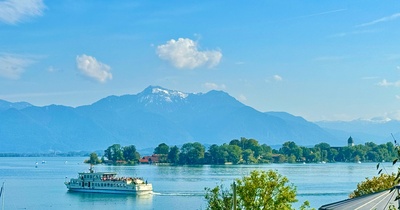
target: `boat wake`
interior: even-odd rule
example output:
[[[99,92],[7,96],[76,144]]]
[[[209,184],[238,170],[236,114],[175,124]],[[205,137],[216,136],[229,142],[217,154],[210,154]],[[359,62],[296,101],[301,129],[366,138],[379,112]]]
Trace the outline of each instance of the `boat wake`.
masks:
[[[189,197],[194,196],[204,196],[204,193],[198,192],[152,192],[152,195],[159,196],[191,196]]]

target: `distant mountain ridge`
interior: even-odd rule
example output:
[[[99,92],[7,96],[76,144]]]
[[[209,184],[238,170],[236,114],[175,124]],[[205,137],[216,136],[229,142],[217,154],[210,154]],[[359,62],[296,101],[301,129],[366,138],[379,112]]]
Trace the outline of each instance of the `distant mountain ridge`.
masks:
[[[345,121],[325,121],[315,122],[315,123],[335,136],[342,139],[347,136],[352,136],[355,140],[359,141],[355,143],[373,142],[378,143],[395,142],[391,134],[398,140],[400,137],[400,121],[396,120],[369,120],[357,119],[359,120]]]
[[[18,102],[14,103],[3,100],[0,99],[0,111],[2,111],[13,108],[18,110],[26,108],[32,106],[32,105],[26,102]]]
[[[186,93],[179,91],[166,89],[159,86],[149,86],[140,93],[106,97],[90,105],[80,106],[75,108],[66,106],[54,105],[39,107],[25,102],[15,103],[0,100],[0,152],[37,152],[60,151],[89,151],[102,150],[115,143],[123,145],[135,145],[138,149],[142,148],[155,147],[162,142],[171,145],[181,145],[188,142],[198,141],[204,144],[222,144],[241,137],[257,139],[261,144],[280,145],[287,141],[293,141],[299,145],[310,146],[323,142],[338,146],[345,145],[348,136],[338,139],[332,129],[324,129],[319,126],[300,117],[283,112],[261,112],[243,104],[225,92],[212,90],[206,93]]]

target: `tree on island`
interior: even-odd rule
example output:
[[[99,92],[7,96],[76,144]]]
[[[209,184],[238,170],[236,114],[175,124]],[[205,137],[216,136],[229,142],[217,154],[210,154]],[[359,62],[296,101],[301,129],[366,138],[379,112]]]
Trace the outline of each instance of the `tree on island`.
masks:
[[[97,154],[97,153],[94,152],[90,154],[90,156],[89,160],[85,160],[84,162],[92,165],[100,164],[102,162],[99,158]]]
[[[176,146],[172,146],[174,147],[171,147],[169,152],[168,154],[168,158],[167,158],[169,163],[176,164],[180,163],[179,162],[179,155],[180,151],[178,147]]]
[[[138,162],[140,158],[140,154],[136,151],[136,147],[134,145],[130,145],[122,148],[123,152],[122,151],[124,160],[128,162],[129,164],[133,164]]]
[[[163,143],[159,144],[154,150],[154,154],[163,154],[167,155],[169,151],[169,146],[167,144]]]
[[[212,189],[205,187],[206,193],[205,197],[208,203],[207,209],[209,210],[232,209],[235,202],[237,209],[258,209],[271,210],[280,209],[285,210],[294,209],[291,204],[297,202],[296,195],[296,187],[289,183],[289,180],[285,177],[281,175],[276,171],[271,170],[267,171],[262,171],[254,170],[249,175],[235,181],[230,190],[224,189],[223,184]],[[305,201],[300,208],[301,210],[309,209],[309,202]]]
[[[202,164],[204,159],[205,149],[205,147],[201,144],[199,142],[196,142],[192,143],[187,143],[183,145],[181,149],[181,153],[179,155],[179,162],[182,164]]]
[[[164,163],[168,162],[168,154],[170,149],[168,145],[164,143],[162,143],[158,145],[154,150],[154,154],[158,155],[158,159],[160,163]]]
[[[104,157],[106,158],[114,163],[121,162],[126,162],[130,164],[132,164],[137,163],[140,158],[140,154],[136,151],[136,147],[133,145],[131,145],[123,147],[119,144],[114,144],[110,146],[104,151]]]
[[[104,151],[104,157],[105,157],[109,160],[115,162],[124,160],[123,155],[123,153],[122,148],[120,144],[114,144],[110,146]]]

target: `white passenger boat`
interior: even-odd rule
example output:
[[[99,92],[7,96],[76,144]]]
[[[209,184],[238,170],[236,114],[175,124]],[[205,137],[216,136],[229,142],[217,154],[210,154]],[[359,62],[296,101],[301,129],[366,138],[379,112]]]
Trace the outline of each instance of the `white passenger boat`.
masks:
[[[126,194],[138,194],[136,195],[151,194],[152,192],[152,184],[148,183],[141,178],[133,177],[117,177],[117,174],[113,172],[95,172],[91,166],[88,172],[79,173],[78,178],[73,178],[65,182],[65,184],[70,191],[83,192],[103,193]]]

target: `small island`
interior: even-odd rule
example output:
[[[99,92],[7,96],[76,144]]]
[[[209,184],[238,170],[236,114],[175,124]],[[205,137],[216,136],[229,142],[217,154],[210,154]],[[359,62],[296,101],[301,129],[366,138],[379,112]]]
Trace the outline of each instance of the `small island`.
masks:
[[[321,143],[317,144],[313,147],[299,146],[293,141],[285,142],[279,149],[275,149],[265,144],[260,145],[258,141],[254,139],[248,139],[243,137],[220,145],[215,144],[208,146],[203,145],[198,142],[186,143],[179,147],[177,145],[169,146],[164,143],[159,144],[154,150],[153,154],[146,156],[141,156],[137,151],[135,145],[123,146],[117,144],[113,144],[106,149],[102,155],[94,152],[90,154],[90,158],[84,162],[96,165],[100,163],[119,165],[151,164],[190,165],[200,165],[247,164],[282,163],[317,163],[340,162],[354,162],[358,163],[365,162],[383,162],[386,160],[392,160],[396,157],[397,153],[394,143],[389,142],[385,144],[378,145],[372,142],[368,142],[363,145],[355,145],[352,137],[349,137],[347,146],[339,147],[335,147],[331,146],[327,143]]]

